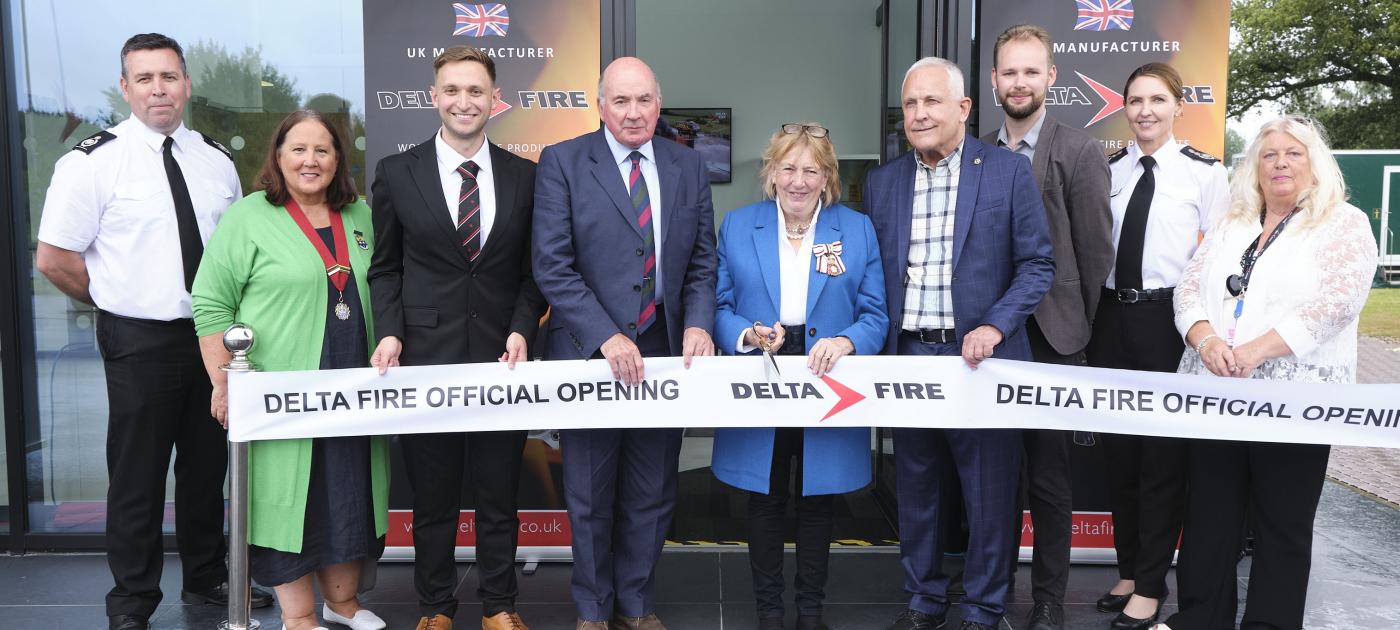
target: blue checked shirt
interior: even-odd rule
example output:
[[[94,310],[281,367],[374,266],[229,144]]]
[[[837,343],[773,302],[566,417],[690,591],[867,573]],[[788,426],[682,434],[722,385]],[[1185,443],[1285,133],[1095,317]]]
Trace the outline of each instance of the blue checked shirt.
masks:
[[[916,155],[911,234],[905,283],[905,296],[902,323],[902,330],[953,329],[954,325],[951,284],[953,259],[954,219],[963,145],[960,143],[952,153],[930,168]]]

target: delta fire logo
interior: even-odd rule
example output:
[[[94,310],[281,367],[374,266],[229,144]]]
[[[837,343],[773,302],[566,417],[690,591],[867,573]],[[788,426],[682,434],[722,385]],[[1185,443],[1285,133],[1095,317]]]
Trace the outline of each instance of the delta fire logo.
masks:
[[[1046,98],[1047,105],[1056,106],[1092,106],[1099,103],[1099,108],[1083,126],[1087,128],[1122,110],[1124,106],[1124,95],[1081,72],[1075,71],[1075,75],[1086,85],[1089,91],[1077,86],[1052,86],[1048,88]],[[1216,103],[1212,86],[1208,85],[1183,86],[1183,100],[1187,105]],[[1097,100],[1090,99],[1087,93],[1092,93]]]
[[[812,382],[730,382],[733,400],[786,400],[826,399],[834,394],[836,402],[818,421],[824,421],[866,399],[865,395],[847,386],[828,375],[822,375],[821,380],[831,391],[825,394]],[[936,383],[897,382],[873,382],[875,398],[880,399],[943,400],[942,384]]]

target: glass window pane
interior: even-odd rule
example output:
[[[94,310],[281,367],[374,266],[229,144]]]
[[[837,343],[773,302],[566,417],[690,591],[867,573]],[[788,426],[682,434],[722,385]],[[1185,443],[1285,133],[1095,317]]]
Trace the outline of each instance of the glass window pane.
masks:
[[[363,193],[364,174],[363,131],[364,93],[361,3],[334,0],[225,2],[158,0],[138,5],[53,0],[10,3],[17,44],[16,95],[20,110],[25,180],[16,183],[27,190],[30,231],[26,245],[32,257],[44,200],[55,162],[79,141],[126,118],[130,112],[118,87],[120,48],[128,36],[157,28],[183,44],[193,93],[185,112],[185,124],[232,149],[245,194],[256,188],[254,180],[274,128],[288,112],[305,106],[327,113],[346,132],[351,171]],[[34,494],[29,508],[34,532],[102,532],[105,520],[107,399],[102,361],[95,347],[93,308],[66,297],[37,272],[32,280],[35,354],[28,358],[37,383],[38,428],[26,464]],[[173,480],[167,480],[167,501],[173,500]],[[173,529],[172,511],[167,510],[166,530]],[[96,23],[102,28],[71,28]]]

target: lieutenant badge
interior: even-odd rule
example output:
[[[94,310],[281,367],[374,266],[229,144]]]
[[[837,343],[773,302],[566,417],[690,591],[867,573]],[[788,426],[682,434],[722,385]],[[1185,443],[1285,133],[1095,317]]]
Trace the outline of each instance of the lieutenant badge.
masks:
[[[841,258],[842,244],[839,240],[828,244],[817,244],[813,246],[813,255],[816,260],[816,271],[834,277],[845,273],[845,265]]]

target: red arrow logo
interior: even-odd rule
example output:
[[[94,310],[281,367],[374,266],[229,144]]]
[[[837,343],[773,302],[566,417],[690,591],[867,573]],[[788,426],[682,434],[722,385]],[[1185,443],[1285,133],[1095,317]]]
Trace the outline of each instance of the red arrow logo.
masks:
[[[1110,88],[1076,71],[1080,79],[1084,81],[1105,103],[1089,122],[1085,124],[1086,128],[1115,113],[1123,108],[1123,96]]]
[[[498,99],[495,106],[492,109],[489,117],[493,118],[502,113],[514,107],[503,99]]]
[[[824,375],[820,378],[838,395],[838,400],[835,405],[831,408],[821,420],[821,422],[840,412],[865,399],[864,395],[849,388],[827,375]]]

